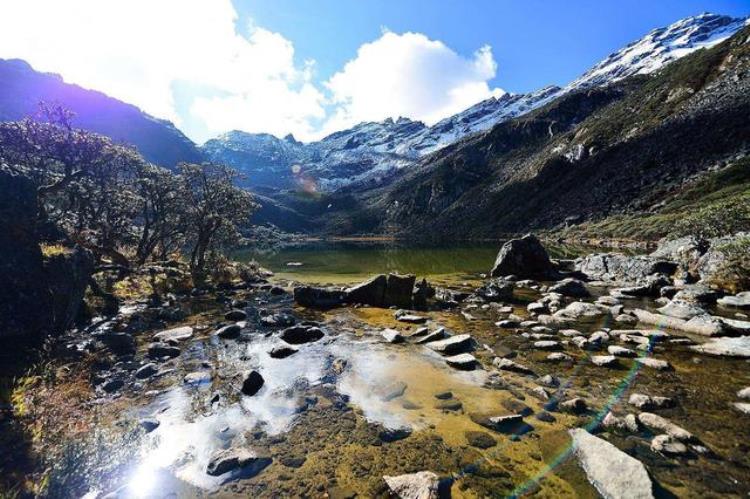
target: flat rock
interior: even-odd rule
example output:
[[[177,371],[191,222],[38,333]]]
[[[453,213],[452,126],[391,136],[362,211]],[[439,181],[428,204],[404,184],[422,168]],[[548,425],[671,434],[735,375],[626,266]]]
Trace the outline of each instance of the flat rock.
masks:
[[[220,450],[211,455],[206,471],[210,476],[219,476],[225,473],[239,469],[249,467],[253,467],[250,474],[255,475],[271,463],[271,458],[265,457],[258,457],[248,449],[236,449]]]
[[[462,334],[445,338],[446,339],[426,343],[426,346],[435,351],[445,355],[450,355],[460,353],[473,347],[474,341],[470,335],[466,334]]]
[[[212,374],[208,371],[197,371],[195,372],[191,372],[184,376],[183,380],[185,384],[197,386],[199,385],[210,384],[212,379]]]
[[[382,401],[386,402],[402,396],[405,392],[408,386],[405,382],[401,381],[395,381],[386,386],[379,390],[379,397]]]
[[[420,471],[422,472],[393,476],[387,475],[383,477],[392,494],[401,499],[438,499],[440,480],[437,474],[430,471]]]
[[[422,324],[429,320],[425,317],[411,314],[403,314],[405,315],[400,315],[396,317],[397,321],[415,324]]]
[[[642,365],[646,366],[653,369],[660,370],[664,371],[673,369],[670,363],[667,361],[650,357],[636,357],[635,361]]]
[[[505,358],[497,357],[493,361],[493,366],[499,369],[518,373],[522,374],[526,374],[530,375],[535,373],[531,369],[521,364]]]
[[[561,352],[558,352],[554,353],[550,353],[545,359],[551,362],[555,362],[572,361],[573,359],[571,356]]]
[[[182,341],[191,338],[193,335],[194,329],[189,326],[182,326],[184,327],[179,327],[162,331],[154,335],[154,340],[163,342],[176,341]]]
[[[574,319],[592,317],[598,317],[606,313],[603,308],[591,303],[577,301],[579,302],[572,302],[563,309],[553,314],[554,318],[560,316]]]
[[[667,455],[682,455],[687,454],[688,450],[687,446],[683,443],[669,435],[665,434],[655,436],[652,440],[650,447],[652,451]]]
[[[565,412],[569,412],[575,414],[583,414],[588,410],[588,406],[586,402],[583,398],[577,397],[562,402],[558,405],[560,409]]]
[[[526,425],[523,420],[523,416],[519,414],[493,415],[481,414],[474,413],[469,416],[474,422],[480,425],[499,433],[511,434],[516,433],[523,433]]]
[[[553,292],[561,294],[561,295],[576,298],[582,298],[590,296],[590,294],[582,280],[571,278],[566,278],[558,282],[548,288],[548,292]]]
[[[652,396],[636,393],[632,393],[628,399],[628,403],[641,410],[650,410],[670,408],[675,406],[675,403],[673,399],[667,397],[657,396]]]
[[[536,341],[532,344],[534,348],[540,350],[548,350],[546,351],[554,350],[558,350],[562,349],[562,345],[558,341],[548,340],[543,340],[541,341]]]
[[[666,434],[680,441],[693,441],[694,437],[691,433],[661,416],[647,412],[643,412],[637,415],[639,423],[655,432]]]
[[[630,349],[615,345],[611,345],[607,347],[608,354],[618,357],[636,357],[637,353]]]
[[[613,355],[593,355],[590,359],[593,364],[602,367],[615,367],[619,365],[617,358]]]
[[[152,376],[158,372],[158,366],[154,363],[147,363],[139,368],[135,373],[135,377],[138,379],[143,379],[148,378]]]
[[[662,314],[680,319],[687,320],[697,316],[707,314],[706,310],[695,304],[680,300],[675,298],[662,307],[658,309],[658,312]]]
[[[750,403],[740,402],[736,402],[732,404],[735,409],[743,413],[743,414],[750,415]]]
[[[439,328],[432,332],[427,334],[416,341],[416,343],[420,344],[424,344],[437,341],[446,338],[447,334],[444,328]]]
[[[403,343],[404,339],[400,332],[394,329],[387,328],[381,331],[381,336],[389,343],[397,344],[398,343]]]
[[[750,358],[750,336],[735,337],[737,338],[723,337],[717,338],[703,344],[691,346],[691,349],[705,354],[721,356],[746,358]]]
[[[739,293],[734,296],[726,296],[718,299],[717,302],[720,305],[724,307],[744,309],[750,309],[750,291]]]
[[[468,353],[462,353],[457,355],[456,355],[445,358],[446,363],[450,366],[457,369],[464,370],[472,370],[476,367],[477,363],[476,358],[472,355]]]
[[[612,498],[648,499],[653,498],[653,486],[646,469],[641,462],[620,450],[612,444],[602,439],[592,435],[582,428],[568,430],[573,442],[574,452],[589,481],[604,498]]]

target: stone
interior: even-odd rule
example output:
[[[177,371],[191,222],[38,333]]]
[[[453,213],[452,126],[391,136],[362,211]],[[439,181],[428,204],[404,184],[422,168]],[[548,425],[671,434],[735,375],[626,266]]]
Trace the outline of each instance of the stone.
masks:
[[[619,253],[601,253],[597,254],[590,254],[576,261],[576,269],[586,275],[589,280],[636,283],[645,281],[647,277],[653,274],[659,274],[672,275],[677,268],[677,264],[664,259],[647,256],[629,256]]]
[[[686,445],[670,436],[671,435],[662,434],[654,437],[651,442],[650,447],[652,451],[667,455],[683,455],[688,453],[688,449]]]
[[[416,343],[420,344],[424,344],[437,341],[446,338],[447,334],[444,328],[441,327],[434,331],[418,339]]]
[[[512,328],[516,328],[520,325],[518,321],[509,319],[504,319],[506,320],[502,320],[495,323],[495,326],[502,328],[508,329]]]
[[[154,335],[154,340],[163,342],[176,341],[182,341],[191,338],[193,335],[194,329],[189,326],[182,326],[184,327],[179,327],[162,331]]]
[[[604,367],[615,367],[619,365],[617,358],[613,355],[593,355],[590,359],[593,364],[597,366]]]
[[[121,389],[124,385],[124,381],[119,378],[114,378],[106,381],[101,385],[103,391],[107,393],[112,393]]]
[[[556,341],[550,340],[543,340],[541,341],[536,341],[532,344],[534,348],[540,350],[545,350],[550,351],[563,349],[560,343]]]
[[[675,406],[675,403],[673,399],[666,397],[644,395],[646,394],[632,393],[628,399],[628,403],[641,410],[649,410],[671,408]]]
[[[295,348],[287,346],[276,346],[268,352],[270,357],[276,359],[282,359],[291,356],[299,351]]]
[[[144,418],[139,421],[139,425],[144,429],[146,433],[150,433],[160,426],[160,422],[154,418]]]
[[[740,402],[736,402],[731,405],[736,409],[746,415],[750,415],[750,403]]]
[[[450,355],[464,352],[469,349],[473,348],[474,342],[473,338],[467,334],[463,334],[444,338],[446,339],[426,343],[426,346],[431,349],[444,355]]]
[[[538,384],[549,387],[554,388],[559,386],[560,382],[558,378],[549,374],[543,376],[537,380]]]
[[[612,412],[608,412],[602,420],[601,422],[601,426],[609,430],[634,433],[638,431],[638,424],[635,415],[629,414],[624,417],[615,416]]]
[[[261,374],[257,371],[252,371],[245,376],[242,384],[241,391],[244,395],[251,396],[256,395],[264,385],[265,381]]]
[[[708,342],[698,345],[691,346],[690,348],[695,351],[706,354],[720,356],[746,358],[750,358],[750,336],[742,336],[734,338],[726,337],[717,338]]]
[[[409,339],[410,338],[417,338],[425,336],[429,333],[429,328],[425,327],[421,327],[408,334]]]
[[[224,316],[226,320],[235,321],[239,321],[247,319],[247,313],[243,310],[238,309],[234,309],[226,313]]]
[[[645,467],[641,462],[620,450],[612,444],[589,433],[583,429],[578,428],[567,431],[572,439],[574,452],[589,481],[604,498],[650,499],[654,497],[653,490],[653,485]]]
[[[405,392],[408,386],[405,382],[399,381],[395,381],[384,387],[378,390],[380,400],[386,402],[402,396]]]
[[[403,314],[405,315],[400,315],[396,317],[397,321],[415,324],[422,324],[426,322],[428,318],[412,314]]]
[[[466,431],[465,436],[468,444],[474,447],[482,449],[487,449],[496,446],[497,442],[492,436],[487,433],[479,431]]]
[[[636,325],[638,321],[636,317],[626,314],[620,314],[614,317],[615,322],[622,324],[631,325]]]
[[[477,362],[476,358],[472,355],[468,353],[462,353],[457,355],[444,358],[446,362],[449,366],[461,370],[473,370],[477,366]]]
[[[560,316],[575,319],[593,317],[598,317],[605,314],[605,311],[601,308],[591,303],[583,302],[572,302],[563,309],[552,315],[556,317]]]
[[[344,293],[341,289],[333,287],[326,288],[310,286],[298,286],[293,289],[294,299],[297,304],[305,307],[314,308],[327,309],[336,307],[340,305],[344,302]]]
[[[547,288],[549,292],[553,292],[558,293],[564,296],[576,298],[584,298],[590,296],[590,294],[583,282],[577,279],[571,278],[566,278]]]
[[[523,374],[531,375],[535,373],[529,368],[523,365],[506,358],[497,357],[493,359],[493,366],[499,369],[518,373]]]
[[[434,408],[438,410],[445,411],[458,411],[463,408],[463,404],[459,401],[455,399],[448,400],[443,400],[439,401],[434,404]]]
[[[721,306],[729,308],[750,309],[750,291],[746,291],[733,296],[726,296],[718,299],[717,303]]]
[[[663,417],[649,412],[640,412],[637,417],[639,423],[653,431],[666,434],[677,440],[685,442],[695,441],[694,437],[691,433],[675,424]]]
[[[743,399],[750,399],[750,386],[749,386],[742,389],[737,392],[737,397]]]
[[[588,341],[597,345],[602,345],[600,344],[609,342],[610,338],[609,334],[603,331],[596,331],[589,336]]]
[[[471,414],[470,417],[475,423],[497,432],[502,433],[510,434],[523,432],[525,425],[522,414],[511,414],[491,416],[484,414]]]
[[[437,499],[440,497],[439,492],[440,480],[437,474],[430,471],[420,471],[422,472],[393,476],[385,475],[383,478],[392,494],[397,497],[403,499]]]
[[[239,337],[241,332],[242,328],[239,324],[232,324],[221,327],[213,334],[216,336],[223,339],[235,339]]]
[[[558,352],[554,353],[550,353],[545,359],[551,362],[555,362],[572,361],[573,359],[572,357],[564,353]]]
[[[302,325],[296,325],[282,331],[281,336],[280,334],[281,339],[287,343],[295,345],[318,341],[319,339],[323,338],[324,334],[322,330],[316,326]]]
[[[106,332],[108,333],[95,335],[96,337],[112,351],[115,355],[127,355],[135,352],[135,340],[130,334],[123,332]]]
[[[260,322],[262,326],[269,327],[288,327],[293,325],[296,323],[296,319],[293,315],[286,313],[274,313],[261,318]]]
[[[655,359],[651,357],[636,357],[635,361],[644,366],[658,370],[664,371],[673,369],[670,363],[667,361],[659,359]]]
[[[434,395],[435,398],[441,400],[447,400],[453,398],[453,393],[450,391],[442,391],[444,392],[439,392]]]
[[[575,414],[583,414],[588,410],[588,406],[585,400],[579,397],[577,397],[561,402],[558,407],[563,411]]]
[[[386,342],[394,344],[399,343],[403,343],[404,339],[400,332],[394,329],[387,328],[381,331],[381,335],[386,341]]]
[[[206,470],[207,474],[214,476],[219,476],[232,471],[245,468],[250,468],[247,475],[242,475],[246,477],[255,475],[261,471],[271,463],[272,459],[268,457],[258,457],[253,453],[246,449],[240,448],[234,449],[220,450],[211,455]]]
[[[688,320],[694,317],[706,314],[706,311],[698,305],[684,301],[679,300],[675,297],[665,305],[657,310],[660,313],[670,317],[674,317],[679,319]]]
[[[637,356],[636,352],[627,348],[622,347],[614,345],[611,345],[607,347],[608,354],[618,357],[622,357],[631,358]]]
[[[711,319],[711,316],[696,316],[689,320],[681,319],[640,309],[633,309],[633,313],[641,323],[655,325],[666,328],[697,334],[708,336],[718,336],[724,333],[726,327],[724,323],[720,321]]]
[[[359,284],[349,288],[345,292],[345,300],[349,303],[360,303],[375,307],[385,307],[385,297],[387,285],[387,277],[384,273],[373,277]]]
[[[180,349],[176,347],[160,342],[156,342],[149,344],[147,351],[148,351],[148,356],[152,358],[159,358],[168,357],[172,358],[176,357],[180,355]]]
[[[208,371],[197,371],[195,372],[191,372],[184,376],[183,381],[186,384],[196,386],[207,384],[210,384],[212,379],[211,373]]]
[[[546,251],[538,239],[533,234],[528,234],[519,239],[511,239],[503,245],[498,254],[494,265],[491,271],[491,277],[497,277],[513,274],[521,278],[546,279],[555,274],[555,269]]]
[[[497,303],[495,302],[509,301],[513,299],[513,292],[515,287],[515,283],[511,281],[500,279],[491,279],[488,283],[476,290],[476,294],[487,302]],[[509,312],[505,313],[512,313],[512,308]]]
[[[158,366],[154,363],[147,363],[136,370],[135,375],[136,379],[144,379],[148,378],[152,376],[158,372]]]
[[[527,311],[532,314],[537,314],[549,312],[548,308],[547,307],[544,303],[537,302],[533,302],[527,305]]]
[[[387,276],[386,290],[384,297],[385,306],[394,306],[402,308],[410,308],[412,304],[412,298],[416,277],[413,275],[401,275],[392,273]]]

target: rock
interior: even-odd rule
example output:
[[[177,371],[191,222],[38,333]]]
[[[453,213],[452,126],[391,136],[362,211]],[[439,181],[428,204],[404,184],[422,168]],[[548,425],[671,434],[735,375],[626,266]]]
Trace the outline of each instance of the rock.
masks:
[[[638,424],[635,415],[629,414],[624,417],[617,417],[612,412],[608,412],[602,420],[601,426],[609,430],[634,433],[638,432]]]
[[[476,367],[477,363],[476,358],[472,355],[468,353],[462,353],[457,355],[456,355],[445,358],[446,363],[450,366],[457,369],[464,370],[472,370]]]
[[[426,346],[431,349],[444,355],[450,355],[460,353],[473,348],[474,342],[473,338],[467,334],[463,334],[449,337],[445,339],[426,343]]]
[[[598,346],[604,343],[608,343],[610,339],[610,335],[603,331],[596,331],[589,336],[588,341]]]
[[[655,359],[650,357],[636,357],[635,361],[642,365],[658,370],[664,371],[673,369],[670,363],[667,361],[659,359]]]
[[[228,312],[224,316],[226,320],[235,321],[239,321],[247,319],[247,313],[243,310],[235,309]]]
[[[297,348],[293,348],[288,346],[276,346],[268,352],[270,357],[276,359],[282,359],[290,356],[298,352]]]
[[[590,294],[583,282],[577,279],[570,278],[566,278],[548,288],[548,292],[553,292],[561,294],[561,295],[576,298],[584,298],[590,296]]]
[[[336,307],[340,305],[344,302],[344,293],[341,289],[333,287],[325,288],[310,286],[299,286],[294,288],[294,299],[297,304],[305,307],[326,309]]]
[[[293,325],[296,323],[296,319],[293,315],[286,313],[275,313],[261,318],[260,321],[261,325],[267,327],[288,327]]]
[[[413,291],[416,279],[414,275],[401,275],[392,273],[387,276],[386,290],[384,297],[385,306],[394,306],[402,308],[410,308],[412,304]]]
[[[287,343],[295,345],[318,341],[319,339],[323,338],[324,334],[322,330],[316,326],[302,325],[296,325],[282,331],[281,336],[280,334],[281,339]]]
[[[396,317],[397,321],[415,324],[422,324],[426,322],[428,318],[420,316],[411,314],[403,314],[405,315],[400,315]]]
[[[419,344],[424,344],[437,341],[446,338],[447,334],[444,328],[441,327],[434,331],[422,337],[415,342]]]
[[[633,312],[640,322],[666,328],[697,334],[708,336],[716,336],[720,335],[725,331],[726,327],[723,322],[717,320],[715,321],[709,317],[697,316],[687,321],[685,320],[661,314],[654,313],[640,309],[634,309]]]
[[[393,442],[404,439],[410,436],[412,432],[411,428],[407,427],[403,427],[394,429],[388,428],[384,428],[378,432],[378,438],[383,442]]]
[[[251,396],[255,395],[261,389],[264,384],[265,380],[259,372],[255,371],[251,371],[251,372],[247,374],[242,384],[241,391],[244,395]]]
[[[550,340],[543,340],[541,341],[537,341],[533,343],[533,348],[540,350],[545,350],[549,351],[554,350],[559,350],[563,348],[560,343],[556,341]]]
[[[139,425],[144,429],[146,433],[150,433],[160,426],[160,422],[153,418],[144,418],[139,421]]]
[[[450,391],[442,391],[444,392],[439,392],[434,395],[435,398],[441,400],[447,400],[453,398],[453,393]]]
[[[496,302],[509,301],[513,299],[513,292],[515,287],[515,283],[511,281],[500,279],[491,279],[488,283],[476,290],[476,294],[486,301],[491,302]]]
[[[437,499],[440,497],[439,492],[440,479],[436,474],[430,471],[421,471],[421,472],[396,476],[389,476],[387,475],[383,477],[391,492],[395,496],[402,499]]]
[[[630,315],[624,314],[620,314],[615,317],[615,322],[622,324],[630,325],[634,325],[638,322],[637,318],[634,317]]]
[[[649,410],[670,408],[675,406],[675,403],[673,399],[667,397],[655,396],[649,396],[644,394],[634,393],[629,396],[628,403],[642,410]]]
[[[396,381],[379,390],[379,396],[380,400],[386,402],[402,396],[405,392],[408,386],[407,384],[401,381]]]
[[[222,327],[215,332],[214,335],[223,339],[235,339],[239,337],[242,329],[239,324],[231,324],[226,326]]]
[[[605,311],[593,304],[585,302],[572,302],[563,309],[553,314],[556,317],[560,316],[575,319],[591,317],[597,317],[605,314]]]
[[[550,353],[546,358],[547,360],[551,362],[555,362],[572,361],[572,357],[564,353],[558,352],[556,353]]]
[[[622,347],[614,345],[610,345],[607,349],[609,354],[617,357],[628,357],[632,358],[637,356],[636,352],[627,348]]]
[[[647,256],[629,256],[619,253],[602,253],[588,255],[576,261],[576,269],[586,275],[589,280],[616,282],[626,282],[635,283],[644,282],[649,275],[656,274],[672,275],[677,268],[677,264],[663,259]]]
[[[157,365],[154,363],[147,363],[139,368],[135,373],[135,377],[138,379],[145,379],[150,377],[157,373],[158,369]]]
[[[384,274],[379,274],[364,282],[350,288],[345,291],[345,301],[352,303],[359,303],[369,305],[375,307],[385,307],[385,296],[387,285],[387,276]]]
[[[250,451],[246,449],[241,448],[237,449],[220,450],[211,455],[206,472],[212,476],[219,476],[232,471],[243,468],[250,468],[247,476],[251,476],[260,472],[272,462],[272,459],[268,457],[257,457]]]
[[[687,454],[688,450],[687,446],[683,443],[666,434],[656,436],[652,439],[650,447],[652,451],[667,455],[682,455]]]
[[[602,367],[615,367],[619,365],[617,358],[613,355],[596,355],[591,357],[591,361],[594,365]]]
[[[578,428],[569,430],[573,443],[574,452],[589,481],[604,498],[618,498],[647,499],[653,498],[653,486],[646,469],[641,462],[625,453],[610,443],[589,433],[585,429]]]
[[[211,373],[207,371],[197,371],[186,374],[183,380],[185,384],[193,385],[197,385],[210,384],[212,379]]]
[[[743,399],[750,399],[750,386],[749,386],[742,389],[737,392],[737,397]]]
[[[521,278],[545,279],[556,274],[555,269],[544,247],[534,235],[529,234],[519,239],[512,239],[504,244],[498,254],[491,273],[491,277],[499,277],[505,275],[513,274]]]
[[[497,442],[492,436],[487,433],[479,431],[466,431],[465,436],[468,444],[474,447],[482,449],[487,449],[496,446]]]
[[[662,314],[680,319],[687,320],[697,316],[704,315],[707,313],[704,309],[694,304],[679,300],[676,298],[670,301],[665,305],[656,310]]]
[[[121,389],[124,385],[124,381],[119,378],[115,378],[108,380],[101,385],[103,391],[107,393],[112,393]]]
[[[524,374],[531,375],[535,373],[529,368],[523,365],[506,358],[497,357],[493,359],[493,365],[497,368],[503,370]]]
[[[720,337],[700,345],[695,345],[690,347],[691,349],[705,354],[721,356],[746,358],[750,358],[750,336],[735,337],[737,338]]]
[[[162,331],[154,335],[154,340],[163,342],[176,341],[182,341],[188,339],[192,337],[194,331],[192,327],[188,326],[180,327]]]
[[[735,408],[735,409],[743,413],[743,414],[750,415],[750,403],[738,402],[736,402],[731,405]]]
[[[647,412],[643,412],[637,415],[639,423],[655,432],[664,433],[680,441],[687,442],[696,440],[695,439],[692,434],[686,430],[673,423],[667,419],[655,414]]]
[[[116,355],[125,355],[135,353],[135,340],[130,334],[122,332],[107,332],[107,333],[95,335],[96,337]]]
[[[726,296],[719,299],[717,301],[718,304],[724,307],[744,309],[750,309],[750,291],[746,292],[741,292],[734,296]]]
[[[176,347],[160,342],[156,342],[149,344],[147,351],[148,351],[148,356],[152,358],[157,358],[168,357],[172,358],[176,357],[180,355],[180,349]]]
[[[443,400],[439,401],[434,404],[434,408],[438,410],[445,411],[458,411],[463,408],[463,404],[459,401],[455,399],[448,400]]]
[[[389,343],[395,344],[404,342],[404,338],[399,331],[392,329],[388,328],[381,331],[381,336]]]
[[[558,407],[563,411],[575,414],[583,414],[588,410],[588,406],[585,400],[579,397],[577,397],[561,402]]]
[[[537,383],[543,386],[554,388],[559,386],[560,382],[558,378],[549,374],[547,374],[538,379]]]
[[[550,312],[549,311],[547,307],[544,303],[537,302],[533,302],[527,305],[527,311],[532,314],[538,314]]]
[[[515,328],[519,327],[520,323],[518,321],[509,319],[504,319],[506,320],[502,320],[495,323],[495,326],[506,329]]]
[[[471,414],[470,418],[476,423],[487,428],[500,433],[513,434],[523,433],[525,425],[522,414],[513,414],[490,416],[483,414]]]

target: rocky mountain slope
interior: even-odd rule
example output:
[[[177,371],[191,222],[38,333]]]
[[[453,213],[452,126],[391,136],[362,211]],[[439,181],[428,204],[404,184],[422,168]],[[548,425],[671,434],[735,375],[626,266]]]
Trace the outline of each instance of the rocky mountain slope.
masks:
[[[648,209],[659,203],[664,192],[687,179],[745,156],[750,143],[750,27],[746,27],[723,44],[688,55],[650,76],[638,75],[604,86],[574,89],[544,106],[521,117],[500,124],[484,134],[470,136],[430,156],[397,179],[392,185],[358,195],[358,220],[370,220],[371,226],[353,228],[349,222],[352,214],[328,215],[329,230],[387,231],[401,234],[443,237],[485,237],[501,233],[560,226],[567,218],[594,219],[615,213],[630,213]]]
[[[571,91],[609,84],[633,75],[650,73],[670,62],[701,48],[713,46],[742,28],[746,20],[711,14],[701,14],[652,31],[641,39],[612,54],[564,88],[550,86],[527,94],[506,94],[488,99],[429,127],[405,118],[360,124],[350,129],[335,133],[318,142],[304,144],[263,134],[252,134],[234,131],[207,142],[203,148],[208,157],[216,161],[228,163],[246,173],[249,185],[279,188],[300,188],[328,192],[344,187],[373,188],[393,177],[394,173],[417,162],[423,157],[472,134],[488,130],[498,123],[528,113]]]
[[[0,60],[0,121],[20,120],[37,112],[40,101],[59,103],[75,113],[74,126],[93,131],[110,137],[116,140],[136,146],[149,161],[171,168],[180,161],[201,162],[204,156],[194,144],[170,122],[152,117],[134,106],[110,97],[100,92],[86,89],[76,85],[65,83],[59,75],[38,72],[23,60]]]

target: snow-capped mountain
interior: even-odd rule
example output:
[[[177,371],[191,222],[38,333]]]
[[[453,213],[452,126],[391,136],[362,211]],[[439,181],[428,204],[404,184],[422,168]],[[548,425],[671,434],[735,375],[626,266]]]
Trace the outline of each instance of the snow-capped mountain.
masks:
[[[519,94],[508,93],[482,101],[431,126],[407,118],[361,123],[350,129],[334,133],[317,142],[302,144],[292,139],[281,139],[265,134],[251,134],[235,131],[208,141],[202,148],[210,159],[230,164],[248,175],[250,185],[265,185],[284,188],[299,186],[327,191],[358,183],[376,183],[394,171],[412,165],[421,158],[471,134],[485,131],[499,123],[527,113],[570,91],[593,86],[603,86],[636,74],[652,73],[668,63],[699,49],[711,47],[729,37],[749,22],[750,18],[740,19],[712,14],[702,14],[681,20],[667,27],[653,30],[642,38],[613,53],[565,87],[549,86],[534,92]]]

